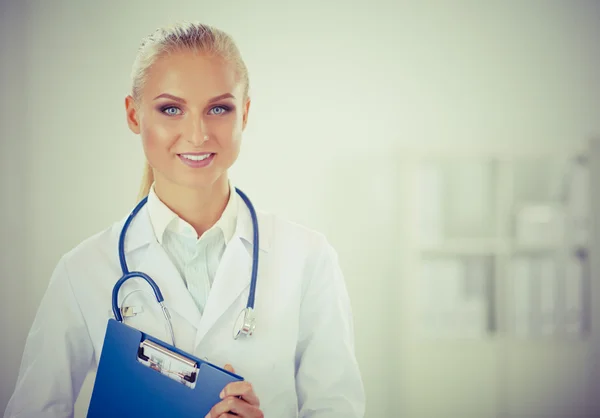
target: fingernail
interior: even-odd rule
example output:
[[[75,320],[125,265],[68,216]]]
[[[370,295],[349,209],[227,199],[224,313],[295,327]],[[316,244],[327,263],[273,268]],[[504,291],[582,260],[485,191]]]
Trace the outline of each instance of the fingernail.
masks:
[[[220,393],[220,395],[219,395],[221,399],[223,399],[225,395],[224,392],[224,391],[223,389]]]

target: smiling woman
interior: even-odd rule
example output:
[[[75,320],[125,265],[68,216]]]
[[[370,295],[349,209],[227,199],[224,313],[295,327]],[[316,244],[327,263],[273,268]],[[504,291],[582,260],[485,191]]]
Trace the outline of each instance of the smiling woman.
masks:
[[[208,415],[212,418],[230,416],[251,417],[363,417],[365,406],[364,390],[354,351],[353,319],[346,287],[336,253],[322,234],[262,211],[254,211],[246,196],[232,185],[227,173],[237,159],[250,108],[248,71],[231,37],[219,30],[199,23],[187,23],[159,29],[143,41],[132,70],[132,89],[125,99],[126,120],[130,130],[141,137],[147,165],[140,193],[140,202],[132,214],[85,241],[59,260],[28,337],[16,389],[9,403],[5,417],[29,416],[72,417],[74,404],[86,374],[99,364],[115,284],[122,285],[114,318],[161,340],[171,341],[178,349],[233,371],[244,377],[244,382],[229,383]],[[146,272],[161,287],[169,332],[163,327],[161,310],[146,293],[148,287],[142,280],[122,283],[127,258],[132,272]],[[257,329],[242,341],[235,332],[241,310],[245,314],[241,329]],[[52,353],[51,363],[42,356]]]
[[[146,174],[140,189],[140,198],[147,195],[153,182],[158,195],[167,193],[180,194],[189,188],[204,189],[202,202],[211,201],[222,203],[229,190],[226,172],[239,156],[242,133],[247,123],[250,104],[248,71],[234,42],[227,34],[215,28],[187,24],[158,30],[143,41],[133,66],[132,77],[132,94],[126,98],[127,119],[130,129],[135,133],[141,135],[147,160]],[[214,215],[196,222],[198,230],[215,221],[215,213],[223,209],[217,207],[209,211]],[[187,209],[194,213],[208,212]],[[217,198],[206,199],[211,195]]]

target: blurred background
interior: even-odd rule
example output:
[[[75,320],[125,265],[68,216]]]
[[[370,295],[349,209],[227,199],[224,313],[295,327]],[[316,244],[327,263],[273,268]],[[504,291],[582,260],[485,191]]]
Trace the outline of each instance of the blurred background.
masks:
[[[0,408],[2,412],[14,388],[25,339],[53,269],[62,254],[127,214],[136,200],[144,160],[140,141],[125,126],[124,98],[129,91],[129,73],[140,39],[158,26],[180,19],[199,20],[229,32],[236,40],[249,67],[253,102],[241,156],[231,176],[258,206],[325,233],[339,253],[353,305],[357,352],[367,393],[367,417],[563,418],[600,416],[600,247],[600,192],[592,183],[600,174],[600,1],[592,1],[296,1],[126,1],[0,1],[0,177],[2,250],[0,254]],[[75,415],[84,418],[93,383],[93,373],[83,386]]]

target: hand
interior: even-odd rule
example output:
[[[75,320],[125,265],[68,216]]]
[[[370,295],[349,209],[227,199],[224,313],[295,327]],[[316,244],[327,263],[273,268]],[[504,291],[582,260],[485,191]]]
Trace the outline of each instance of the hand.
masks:
[[[260,403],[250,383],[246,381],[229,383],[223,390],[220,395],[223,400],[214,406],[205,418],[221,418],[237,416],[247,418],[264,418],[263,412],[259,409]],[[230,372],[235,373],[234,368],[228,364],[223,367]]]

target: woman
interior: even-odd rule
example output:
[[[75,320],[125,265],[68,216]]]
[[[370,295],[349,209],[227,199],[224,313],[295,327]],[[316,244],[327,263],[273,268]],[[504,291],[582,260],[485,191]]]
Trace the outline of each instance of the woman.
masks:
[[[248,208],[228,179],[228,170],[238,157],[242,135],[247,123],[250,106],[248,71],[232,39],[222,31],[202,24],[182,24],[158,30],[143,42],[132,70],[132,93],[125,100],[128,127],[142,138],[147,165],[140,195],[149,199],[129,227],[124,251],[131,270],[141,271],[153,278],[161,289],[172,318],[173,337],[178,348],[235,372],[246,380],[226,386],[222,399],[208,415],[214,418],[235,415],[243,417],[362,417],[364,413],[364,392],[354,352],[351,308],[335,252],[322,235],[267,213],[258,212],[260,258],[255,303],[256,332],[243,342],[232,338],[232,329],[248,298],[253,243],[252,224]],[[4,417],[36,416],[63,417],[73,416],[73,406],[88,371],[97,367],[111,310],[111,291],[122,273],[116,248],[124,220],[88,239],[61,258],[51,278],[27,340],[16,388]],[[133,278],[120,287],[119,300],[125,323],[162,340],[171,342],[160,309],[146,283]]]

